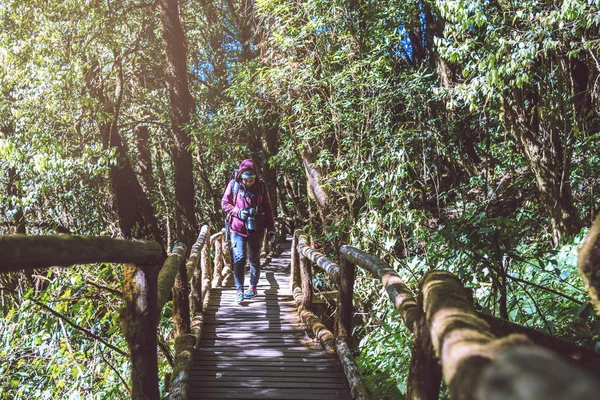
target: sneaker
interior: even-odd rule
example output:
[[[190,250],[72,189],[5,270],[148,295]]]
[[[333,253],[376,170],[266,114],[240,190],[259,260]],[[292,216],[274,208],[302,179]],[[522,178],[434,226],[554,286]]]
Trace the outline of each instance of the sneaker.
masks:
[[[243,292],[237,292],[236,298],[236,302],[239,304],[240,302],[241,304],[244,299],[244,297],[245,297]]]
[[[244,298],[251,298],[256,296],[257,295],[257,291],[256,288],[249,288],[244,294]]]

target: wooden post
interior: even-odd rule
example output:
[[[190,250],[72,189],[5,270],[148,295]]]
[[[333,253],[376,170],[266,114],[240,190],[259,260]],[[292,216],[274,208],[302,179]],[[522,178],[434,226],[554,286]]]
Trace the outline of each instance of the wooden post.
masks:
[[[425,315],[421,310],[413,325],[413,346],[411,352],[411,356],[407,381],[407,400],[435,400],[439,399],[440,388],[442,379],[441,369],[432,347],[430,333],[427,327]],[[418,303],[422,311],[422,299],[420,295]]]
[[[176,333],[175,337],[190,333],[190,315],[189,290],[189,286],[186,267],[184,263],[181,263],[175,281],[173,288],[173,320]]]
[[[212,261],[210,257],[210,227],[206,226],[206,233],[204,242],[202,245],[200,252],[201,253],[200,260],[202,275],[202,287],[200,299],[201,303],[200,308],[196,308],[193,315],[203,312],[203,307],[204,301],[211,287],[211,283],[213,274]]]
[[[123,298],[125,303],[122,315],[122,322],[123,332],[129,347],[131,356],[131,398],[135,400],[159,400],[158,377],[157,344],[157,323],[158,319],[157,304],[157,285],[158,265],[144,265],[124,264],[124,271]]]
[[[334,327],[335,335],[335,341],[337,354],[344,369],[350,388],[352,399],[357,400],[369,400],[371,396],[358,371],[349,344],[352,335],[353,295],[356,267],[342,256],[339,271],[337,310]]]
[[[221,231],[211,237],[211,243],[214,244],[214,262],[213,260],[214,267],[213,278],[211,286],[214,287],[218,287],[222,279],[222,274],[224,266],[224,258],[222,254],[223,250],[224,243],[223,239],[224,233]]]
[[[347,341],[345,338],[337,338],[335,342],[336,352],[344,370],[350,389],[351,398],[354,400],[371,400],[371,395],[360,374],[357,367],[353,356]]]
[[[261,255],[262,257],[266,257],[271,251],[271,246],[268,240],[268,233],[265,229],[263,236],[263,240],[262,244]]]
[[[301,308],[305,310],[312,310],[312,269],[309,261],[306,257],[299,253],[300,269],[301,284],[302,292],[302,297]]]
[[[410,289],[390,266],[378,258],[350,246],[342,246],[340,252],[343,264],[340,270],[340,297],[338,309],[341,305],[341,295],[344,283],[348,279],[343,276],[348,273],[346,265],[351,263],[359,266],[380,278],[395,308],[402,316],[405,324],[414,335],[414,342],[407,386],[407,399],[416,400],[433,400],[438,398],[441,379],[441,371],[432,348],[429,335],[422,310],[418,307],[417,303]]]
[[[353,300],[353,294],[355,275],[355,265],[351,263],[342,256],[340,268],[340,277],[338,294],[337,309],[334,332],[336,338],[351,338],[352,334]]]
[[[191,275],[191,285],[189,295],[191,304],[192,316],[202,311],[202,268],[198,267],[200,262],[202,250],[209,238],[209,227],[205,224],[201,229],[201,230],[196,242],[193,247],[186,267],[189,275]]]
[[[295,286],[300,286],[300,275],[299,256],[297,247],[298,243],[298,236],[301,231],[295,231],[293,235],[292,242],[291,254],[290,285],[290,290],[292,293]]]
[[[189,397],[191,374],[193,364],[194,338],[190,335],[183,335],[175,338],[175,360],[173,368],[173,372],[171,382],[171,386],[168,400],[188,400]]]

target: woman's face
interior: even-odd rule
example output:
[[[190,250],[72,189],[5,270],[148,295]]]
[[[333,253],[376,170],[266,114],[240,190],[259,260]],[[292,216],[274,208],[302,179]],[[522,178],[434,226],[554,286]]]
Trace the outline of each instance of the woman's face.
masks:
[[[251,178],[245,179],[247,178],[242,178],[242,182],[248,187],[252,187],[253,186],[255,182],[255,178]]]

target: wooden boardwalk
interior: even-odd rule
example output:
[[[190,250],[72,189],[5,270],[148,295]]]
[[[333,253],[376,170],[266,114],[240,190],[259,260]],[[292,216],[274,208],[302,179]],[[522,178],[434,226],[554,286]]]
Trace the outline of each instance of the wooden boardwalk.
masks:
[[[270,259],[263,267],[258,287],[258,296],[244,301],[240,306],[235,301],[235,287],[212,289],[210,302],[205,314],[203,333],[200,346],[194,356],[194,364],[191,376],[191,399],[312,399],[322,400],[331,399],[350,399],[348,385],[337,356],[324,351],[306,335],[305,327],[298,322],[297,311],[289,287],[290,246],[279,257]],[[246,273],[246,284],[250,276]]]

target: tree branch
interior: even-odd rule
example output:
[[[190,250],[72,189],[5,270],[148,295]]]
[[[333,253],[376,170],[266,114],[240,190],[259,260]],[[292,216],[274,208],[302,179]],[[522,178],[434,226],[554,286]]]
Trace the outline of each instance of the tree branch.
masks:
[[[506,277],[516,282],[518,282],[532,286],[538,289],[543,290],[556,295],[567,299],[577,304],[581,305],[584,303],[572,297],[565,294],[549,288],[536,284],[532,282],[528,281],[506,274]]]
[[[99,347],[99,352],[100,350],[101,357],[105,363],[109,366],[109,368],[113,370],[121,381],[125,387],[130,396],[131,394],[131,390],[129,386],[118,371],[105,357],[101,347]]]
[[[104,290],[110,293],[119,297],[122,297],[122,292],[108,286],[102,285],[94,282],[90,280],[86,280],[85,282],[99,289]]]
[[[529,285],[541,290],[543,290],[556,295],[567,299],[580,305],[584,303],[572,297],[565,294],[549,288],[512,276],[507,273],[502,273],[505,276],[513,281]],[[491,262],[482,257],[476,256],[474,258],[479,261],[483,263],[491,269],[498,274],[502,274]]]
[[[157,340],[158,346],[165,356],[170,366],[173,367],[174,361],[173,357],[167,345],[162,339],[159,334],[158,336],[157,334]]]

